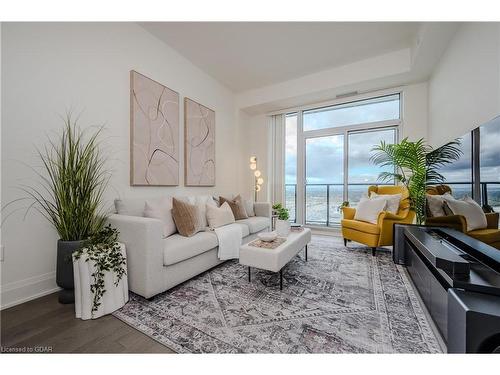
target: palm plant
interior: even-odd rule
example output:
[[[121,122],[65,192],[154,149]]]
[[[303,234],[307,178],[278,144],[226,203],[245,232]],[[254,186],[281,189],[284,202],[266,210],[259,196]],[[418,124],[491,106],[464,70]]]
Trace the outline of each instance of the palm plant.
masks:
[[[376,153],[371,157],[371,161],[375,164],[381,167],[390,167],[394,168],[392,172],[381,172],[378,179],[383,182],[392,181],[396,181],[404,185],[408,189],[410,198],[411,206],[415,211],[418,224],[422,224],[425,219],[425,195],[426,185],[433,184],[442,183],[445,179],[443,175],[439,173],[439,168],[456,160],[461,156],[462,152],[459,147],[461,143],[460,140],[451,141],[440,147],[435,149],[425,143],[424,139],[420,139],[414,142],[408,141],[408,138],[404,138],[399,144],[389,144],[383,141],[371,150]]]
[[[87,239],[91,235],[99,232],[104,226],[106,218],[102,203],[103,195],[108,183],[109,175],[105,167],[105,159],[101,154],[98,139],[102,129],[100,128],[88,137],[77,125],[72,119],[70,114],[66,116],[61,136],[56,141],[50,140],[43,150],[37,150],[43,165],[42,172],[35,171],[40,181],[41,186],[30,186],[24,185],[20,188],[28,195],[24,198],[31,201],[28,211],[33,208],[42,214],[54,227],[63,241],[75,241]]]

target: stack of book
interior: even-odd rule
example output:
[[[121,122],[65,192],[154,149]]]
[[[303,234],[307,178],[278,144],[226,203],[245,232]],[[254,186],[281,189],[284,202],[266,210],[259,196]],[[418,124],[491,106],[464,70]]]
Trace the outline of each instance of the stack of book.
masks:
[[[303,230],[303,225],[294,223],[292,223],[290,228],[292,232],[299,232]]]

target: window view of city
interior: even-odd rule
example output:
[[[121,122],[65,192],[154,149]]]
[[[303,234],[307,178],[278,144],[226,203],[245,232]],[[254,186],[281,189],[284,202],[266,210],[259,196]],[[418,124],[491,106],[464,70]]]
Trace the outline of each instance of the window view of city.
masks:
[[[302,205],[306,225],[336,226],[340,224],[341,214],[340,207],[344,201],[348,201],[350,206],[355,207],[370,185],[379,184],[378,175],[384,170],[370,162],[373,147],[381,142],[392,143],[397,140],[397,127],[400,114],[400,98],[397,94],[328,107],[287,114],[285,124],[285,206],[289,209],[291,222],[297,221],[297,206]],[[480,127],[480,156],[481,196],[482,204],[487,204],[493,207],[495,211],[500,211],[500,154],[498,150],[498,141],[500,137],[500,121],[496,120]],[[472,195],[472,137],[469,133],[461,137],[461,146],[463,153],[459,160],[440,169],[456,198]],[[298,195],[297,183],[300,179],[297,174],[297,152],[299,135],[304,139],[304,175],[303,198]],[[302,134],[299,134],[298,123],[302,115]],[[374,126],[378,121],[384,125]]]
[[[452,191],[454,197],[460,199],[466,196],[472,197],[472,138],[470,133],[468,133],[460,138],[462,154],[459,160],[451,164],[449,164],[441,168],[440,172],[445,178],[446,184],[451,187]]]
[[[479,127],[480,151],[480,173],[481,203],[489,205],[496,211],[500,211],[500,155],[498,151],[500,135],[500,121],[493,121]],[[446,180],[446,184],[452,188],[453,196],[457,198],[461,198],[465,196],[472,196],[473,185],[472,184],[472,136],[470,132],[460,138],[461,143],[461,147],[463,154],[459,160],[442,168],[441,171]]]

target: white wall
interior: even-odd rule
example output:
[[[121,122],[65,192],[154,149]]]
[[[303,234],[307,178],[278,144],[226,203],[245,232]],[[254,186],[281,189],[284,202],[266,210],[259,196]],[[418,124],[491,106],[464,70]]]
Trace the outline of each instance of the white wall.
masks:
[[[394,86],[399,77],[409,73],[411,69],[411,53],[409,47],[400,50],[362,60],[356,62],[271,85],[239,93],[237,97],[237,106],[253,114],[260,112],[270,112],[289,107],[329,100],[339,94],[359,90],[360,92]]]
[[[403,121],[401,138],[408,137],[412,142],[421,138],[428,139],[428,83],[426,82],[421,83],[404,86],[403,91]]]
[[[139,26],[132,23],[43,24],[16,23],[3,25],[2,36],[2,204],[17,198],[21,195],[14,187],[33,178],[33,174],[23,163],[39,166],[34,149],[44,145],[47,136],[61,128],[62,124],[58,116],[70,108],[77,112],[84,110],[80,120],[81,127],[106,123],[106,137],[113,173],[111,185],[106,197],[109,203],[115,196],[157,196],[161,194],[201,194],[209,192],[228,194],[237,191],[238,179],[234,178],[239,166],[237,139],[236,114],[233,93]],[[216,142],[217,184],[215,188],[129,187],[129,72],[132,68],[180,93],[182,101],[185,95],[214,109],[216,113]],[[57,234],[38,214],[31,214],[23,221],[23,211],[9,217],[2,228],[2,243],[5,247],[5,260],[1,265],[2,308],[55,289],[55,254]],[[183,109],[179,123],[183,124]],[[182,181],[182,161],[180,167]]]
[[[498,23],[468,23],[461,25],[434,71],[429,82],[429,139],[432,145],[438,146],[454,138],[459,137],[500,113],[500,101],[499,88],[500,76],[499,72],[500,66],[500,36]]]

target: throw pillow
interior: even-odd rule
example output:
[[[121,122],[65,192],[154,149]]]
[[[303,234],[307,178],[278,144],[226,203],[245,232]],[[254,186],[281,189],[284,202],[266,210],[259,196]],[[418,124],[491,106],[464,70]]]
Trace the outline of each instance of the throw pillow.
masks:
[[[459,200],[452,198],[447,197],[445,199],[448,206],[450,208],[454,215],[461,215],[465,217],[467,224],[467,231],[478,229],[482,229],[487,227],[487,220],[485,215],[481,207],[472,198],[468,197],[463,198],[463,200]]]
[[[427,207],[431,217],[439,217],[446,216],[445,208],[444,207],[446,195],[450,195],[448,194],[442,195],[438,195],[426,194],[426,197]]]
[[[255,216],[254,206],[254,202],[251,200],[246,199],[244,200],[243,200],[245,207],[246,212],[249,218]]]
[[[380,212],[384,211],[387,204],[386,200],[382,199],[371,199],[362,197],[356,208],[354,219],[355,220],[363,221],[375,224],[377,223],[377,219]]]
[[[228,203],[231,209],[234,216],[235,220],[239,220],[248,218],[245,207],[242,200],[240,196],[238,194],[238,196],[231,200],[223,197],[219,197],[219,201],[221,205],[221,208],[224,203]]]
[[[200,215],[199,210],[197,206],[175,198],[172,198],[172,215],[178,231],[182,236],[188,237],[192,236],[201,230],[201,226],[199,220]]]
[[[370,196],[370,198],[375,199],[382,199],[386,201],[387,203],[385,210],[391,213],[396,214],[398,213],[402,194],[380,194],[380,195],[374,192],[372,192]]]
[[[224,202],[220,207],[216,207],[211,205],[206,205],[207,220],[210,228],[213,229],[229,224],[234,223],[235,221],[234,215],[228,202]]]
[[[172,214],[172,197],[165,197],[159,200],[146,200],[144,207],[143,217],[145,217],[158,219],[162,221],[164,225],[164,229],[163,234],[165,238],[173,234],[177,231]]]
[[[199,211],[199,221],[201,228],[206,228],[208,225],[206,217],[206,205],[209,204],[213,206],[216,206],[216,204],[213,200],[211,196],[205,195],[201,195],[203,196],[196,196],[188,197],[189,204],[193,204],[197,206]]]

